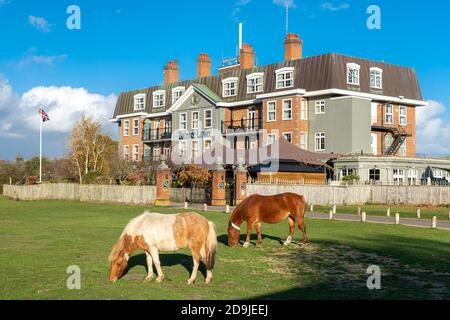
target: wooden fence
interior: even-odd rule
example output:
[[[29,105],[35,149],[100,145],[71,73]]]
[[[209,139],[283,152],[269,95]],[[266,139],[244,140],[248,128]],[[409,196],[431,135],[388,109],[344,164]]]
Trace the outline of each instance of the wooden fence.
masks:
[[[170,200],[173,202],[182,203],[186,201],[190,203],[201,203],[203,204],[208,202],[207,197],[207,193],[205,189],[195,188],[196,189],[182,188],[171,188]]]
[[[386,204],[425,205],[446,205],[450,204],[450,187],[446,186],[373,186],[375,185],[337,186],[322,185],[320,186],[308,185],[276,184],[274,185],[254,182],[248,184],[247,195],[255,194],[268,195],[291,192],[303,195],[308,203],[318,205],[360,205],[373,203],[374,204]]]
[[[26,186],[3,185],[3,194],[9,198],[21,200],[71,200],[87,202],[99,202],[131,204],[153,204],[156,197],[156,186],[122,186],[100,185],[59,184],[44,184],[40,185]]]

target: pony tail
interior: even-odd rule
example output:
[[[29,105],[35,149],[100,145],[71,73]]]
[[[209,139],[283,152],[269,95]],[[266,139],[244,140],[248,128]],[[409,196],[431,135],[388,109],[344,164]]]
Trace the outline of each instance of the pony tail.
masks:
[[[206,248],[206,264],[207,270],[211,270],[214,268],[215,262],[215,258],[217,250],[217,237],[214,223],[210,221],[208,221],[209,228],[208,233],[206,240],[205,246]]]

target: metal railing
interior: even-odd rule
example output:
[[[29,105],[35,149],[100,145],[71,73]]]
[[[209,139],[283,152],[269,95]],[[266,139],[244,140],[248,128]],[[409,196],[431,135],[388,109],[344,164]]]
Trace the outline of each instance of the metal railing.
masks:
[[[245,118],[238,120],[226,121],[222,121],[222,134],[236,133],[255,132],[260,130],[262,126],[261,125],[261,118],[256,118],[246,119]]]
[[[164,128],[162,129],[157,129],[145,130],[143,131],[142,140],[145,141],[169,140],[172,138],[172,129],[170,128]]]

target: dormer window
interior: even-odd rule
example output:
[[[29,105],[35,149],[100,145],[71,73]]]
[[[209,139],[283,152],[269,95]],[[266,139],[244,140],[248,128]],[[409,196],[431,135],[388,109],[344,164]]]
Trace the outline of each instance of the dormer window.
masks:
[[[140,110],[144,110],[145,108],[145,101],[146,95],[144,94],[138,94],[134,96],[134,109],[135,111]]]
[[[360,66],[357,64],[353,63],[349,63],[348,65],[347,63],[347,83],[350,85],[355,85],[359,86],[360,84]]]
[[[289,88],[294,86],[294,68],[292,67],[287,67],[275,71],[276,75],[276,89],[280,89]]]
[[[223,92],[222,95],[224,97],[229,97],[236,96],[237,94],[237,90],[238,78],[227,78],[223,80],[222,81]]]
[[[261,92],[263,92],[263,81],[264,73],[254,73],[247,76],[247,94],[251,94]]]
[[[173,104],[182,96],[185,91],[185,87],[175,87],[177,88],[172,89],[172,104]]]
[[[380,89],[382,89],[382,76],[383,70],[379,68],[373,67],[375,68],[370,68],[370,82],[371,88]]]
[[[155,91],[153,94],[153,108],[160,108],[165,106],[165,96],[166,94],[164,90],[158,90],[160,91]]]

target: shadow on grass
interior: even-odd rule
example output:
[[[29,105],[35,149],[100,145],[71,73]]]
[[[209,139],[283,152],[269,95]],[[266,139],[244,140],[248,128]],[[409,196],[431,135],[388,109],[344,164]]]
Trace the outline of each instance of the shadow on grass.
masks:
[[[287,300],[302,299],[306,300],[327,299],[337,300],[350,299],[364,300],[405,299],[438,300],[450,298],[450,249],[449,242],[414,237],[379,234],[365,237],[357,237],[349,235],[346,242],[338,241],[312,241],[317,250],[307,251],[301,250],[289,252],[283,255],[278,255],[274,252],[272,258],[279,273],[289,272],[292,280],[292,287],[286,290],[261,295],[251,298],[259,300]],[[368,290],[367,285],[367,279],[371,274],[367,274],[367,268],[372,265],[378,265],[381,270],[381,290]]]
[[[264,243],[264,239],[268,239],[272,240],[277,241],[281,244],[283,244],[284,240],[278,237],[265,234],[262,234],[262,239]],[[217,241],[222,244],[226,246],[228,246],[228,235],[226,234],[222,234],[217,237]],[[246,234],[241,234],[239,240],[241,245],[245,242],[246,238]],[[256,243],[257,239],[257,234],[253,233],[251,235],[251,241]]]

